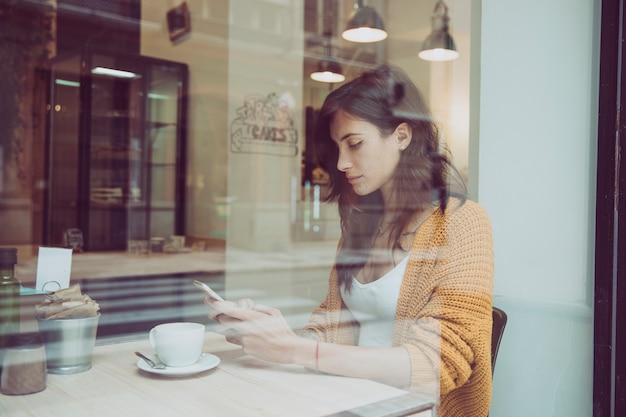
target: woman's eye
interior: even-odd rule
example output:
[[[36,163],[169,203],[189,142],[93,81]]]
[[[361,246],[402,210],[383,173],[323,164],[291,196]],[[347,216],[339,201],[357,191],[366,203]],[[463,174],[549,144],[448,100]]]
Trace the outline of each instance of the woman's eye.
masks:
[[[362,141],[361,141],[354,143],[350,143],[349,146],[351,148],[358,148],[362,145]]]

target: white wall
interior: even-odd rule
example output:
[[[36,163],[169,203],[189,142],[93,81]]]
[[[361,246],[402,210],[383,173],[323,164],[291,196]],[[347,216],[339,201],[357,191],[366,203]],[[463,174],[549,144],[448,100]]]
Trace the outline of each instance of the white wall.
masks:
[[[493,224],[496,266],[494,303],[508,312],[509,320],[494,377],[494,397],[491,416],[591,416],[593,350],[592,301],[594,231],[597,83],[598,10],[593,0],[528,0],[483,0],[480,51],[480,71],[473,74],[472,82],[479,82],[480,109],[473,109],[474,141],[479,147],[471,174],[477,182],[478,201],[488,210]]]
[[[227,196],[227,179],[225,175],[228,161],[227,143],[228,57],[228,34],[229,2],[222,0],[187,0],[191,21],[191,34],[183,41],[174,44],[170,42],[166,20],[167,10],[181,2],[169,0],[142,1],[141,54],[186,63],[189,67],[188,159],[186,177],[186,234],[193,237],[208,238],[221,238],[225,230],[225,226],[216,213],[217,208],[214,199]]]

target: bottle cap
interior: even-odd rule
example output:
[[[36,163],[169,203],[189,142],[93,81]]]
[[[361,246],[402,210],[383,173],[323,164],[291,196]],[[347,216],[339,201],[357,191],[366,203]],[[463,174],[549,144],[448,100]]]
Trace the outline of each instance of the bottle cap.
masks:
[[[13,266],[13,265],[17,264],[17,248],[0,248],[0,265],[9,265]]]

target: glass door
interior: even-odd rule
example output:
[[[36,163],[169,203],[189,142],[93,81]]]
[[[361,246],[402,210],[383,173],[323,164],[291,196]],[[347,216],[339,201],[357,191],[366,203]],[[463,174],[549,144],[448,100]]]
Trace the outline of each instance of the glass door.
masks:
[[[47,201],[45,216],[47,226],[44,233],[44,242],[50,245],[64,245],[64,238],[66,231],[78,228],[77,220],[79,215],[78,204],[79,155],[80,95],[81,90],[80,67],[80,55],[75,55],[67,59],[52,62],[50,72],[50,104],[48,110],[48,134],[47,148],[49,156],[47,178],[48,176]]]
[[[146,148],[149,153],[148,158],[149,162],[147,196],[151,208],[149,212],[149,233],[151,237],[160,237],[165,238],[176,233],[183,228],[182,216],[177,212],[177,207],[182,204],[182,193],[183,189],[178,171],[183,155],[182,144],[178,139],[181,134],[181,106],[180,100],[183,83],[183,73],[179,68],[161,64],[150,65],[148,73],[148,80],[146,100],[147,116],[145,127],[145,136],[148,142]]]
[[[144,117],[143,94],[146,82],[143,70],[137,63],[125,62],[108,55],[94,54],[90,61],[89,72],[86,76],[90,88],[86,92],[90,104],[91,114],[84,126],[83,146],[87,154],[83,160],[85,176],[83,186],[84,195],[88,196],[86,215],[84,221],[89,250],[124,249],[128,240],[148,238],[147,222],[148,204],[147,195],[148,183],[145,167],[149,160],[143,129]]]

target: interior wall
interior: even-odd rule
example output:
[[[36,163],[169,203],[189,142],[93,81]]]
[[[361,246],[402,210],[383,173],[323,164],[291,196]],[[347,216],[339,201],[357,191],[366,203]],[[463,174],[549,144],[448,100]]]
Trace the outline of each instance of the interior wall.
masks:
[[[494,375],[494,395],[491,416],[588,416],[592,414],[592,342],[593,268],[596,140],[599,3],[592,0],[518,1],[510,0],[483,1],[482,6],[480,73],[475,72],[471,81],[479,83],[480,106],[472,122],[479,123],[478,174],[478,201],[488,210],[493,226],[496,271],[494,304],[504,309],[509,317]]]
[[[417,55],[432,29],[431,18],[437,0],[424,0],[416,3],[410,0],[396,0],[387,2],[385,21],[389,36],[387,41],[388,53],[388,61],[404,69],[426,98],[440,130],[440,137],[451,153],[453,162],[458,170],[467,178],[469,159],[469,147],[470,81],[469,83],[471,48],[471,11],[472,1],[464,0],[446,0],[450,21],[450,31],[460,56],[456,60],[443,62],[430,62],[420,59]]]
[[[207,239],[225,239],[226,231],[222,201],[227,195],[227,178],[224,174],[228,168],[228,115],[227,111],[228,93],[228,36],[229,2],[222,0],[187,0],[191,21],[191,33],[184,40],[174,43],[170,42],[166,19],[166,12],[179,3],[168,0],[142,1],[141,54],[187,63],[189,68],[188,156],[186,190],[187,211],[186,216],[186,236]]]

